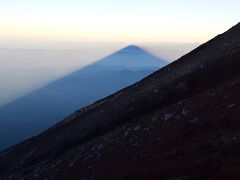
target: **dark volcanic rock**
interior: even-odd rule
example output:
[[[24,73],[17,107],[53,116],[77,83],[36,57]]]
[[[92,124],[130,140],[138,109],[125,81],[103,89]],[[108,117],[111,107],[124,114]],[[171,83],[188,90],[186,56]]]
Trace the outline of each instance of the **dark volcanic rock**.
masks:
[[[214,38],[178,60],[135,84],[93,104],[76,112],[58,124],[39,135],[15,146],[5,151],[0,154],[0,178],[5,179],[60,179],[113,180],[188,179],[240,179],[240,154],[239,150],[240,144],[240,98],[239,94],[240,88],[240,23],[225,33]]]

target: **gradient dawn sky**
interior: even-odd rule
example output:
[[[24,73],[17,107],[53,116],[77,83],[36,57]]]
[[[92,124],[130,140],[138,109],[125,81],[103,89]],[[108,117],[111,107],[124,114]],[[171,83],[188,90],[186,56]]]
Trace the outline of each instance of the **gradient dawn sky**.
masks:
[[[240,21],[240,0],[203,0],[199,1],[193,0],[0,0],[0,39],[2,42],[13,41],[51,41],[112,42],[123,42],[127,43],[146,42],[203,42],[228,29]]]

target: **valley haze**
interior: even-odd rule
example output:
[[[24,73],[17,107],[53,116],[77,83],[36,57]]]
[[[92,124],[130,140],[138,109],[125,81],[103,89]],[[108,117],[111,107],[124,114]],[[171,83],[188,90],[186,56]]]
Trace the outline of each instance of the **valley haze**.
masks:
[[[69,74],[80,68],[88,65],[99,59],[100,59],[128,45],[123,43],[65,43],[61,44],[43,45],[32,45],[32,48],[27,46],[20,48],[20,44],[15,47],[8,46],[5,48],[0,48],[0,57],[1,61],[0,72],[0,106],[6,104],[31,92],[53,81]],[[138,45],[142,47],[153,54],[170,62],[175,60],[199,45],[195,43],[146,43]]]

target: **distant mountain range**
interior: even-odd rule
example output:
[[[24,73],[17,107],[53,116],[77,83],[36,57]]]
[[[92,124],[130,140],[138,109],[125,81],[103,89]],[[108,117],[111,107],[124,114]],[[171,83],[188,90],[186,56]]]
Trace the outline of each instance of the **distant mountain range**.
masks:
[[[80,109],[43,133],[14,146],[0,153],[0,179],[13,180],[19,179],[30,180],[34,179],[39,180],[45,179],[62,180],[164,180],[193,180],[197,179],[225,180],[240,179],[240,61],[240,23],[223,34],[217,36],[176,61],[155,72],[142,80],[107,97],[102,99],[87,107]]]
[[[122,49],[92,64],[70,74],[17,100],[1,108],[0,109],[0,149],[2,149],[13,144],[35,135],[59,121],[69,114],[80,108],[90,104],[121,89],[138,81],[167,64],[167,62],[155,56],[136,46],[132,45]]]

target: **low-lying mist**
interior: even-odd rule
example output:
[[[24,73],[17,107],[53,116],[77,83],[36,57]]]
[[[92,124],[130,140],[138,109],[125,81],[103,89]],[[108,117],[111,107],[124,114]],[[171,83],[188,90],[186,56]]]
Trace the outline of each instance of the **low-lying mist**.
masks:
[[[87,43],[85,44],[76,44],[72,46],[65,46],[63,45],[54,47],[40,48],[36,46],[31,47],[22,45],[23,48],[18,47],[4,48],[0,48],[0,107],[28,93],[45,85],[70,73],[102,58],[127,45],[126,44],[120,43],[105,43]],[[196,44],[178,44],[164,43],[158,44],[139,44],[148,51],[169,61],[172,61],[183,55],[195,47],[196,47]]]

